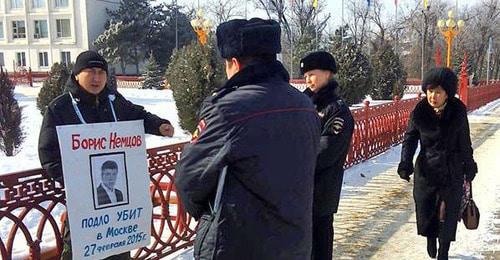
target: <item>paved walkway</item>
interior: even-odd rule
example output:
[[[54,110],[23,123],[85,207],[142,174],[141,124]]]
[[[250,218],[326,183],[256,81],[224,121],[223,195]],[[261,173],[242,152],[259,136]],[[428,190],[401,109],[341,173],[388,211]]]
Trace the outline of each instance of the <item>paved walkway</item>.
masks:
[[[479,116],[470,116],[475,160],[478,164],[479,172],[473,183],[474,198],[481,212],[481,218],[478,230],[467,230],[460,222],[457,233],[457,241],[453,243],[450,249],[450,259],[500,259],[500,180],[498,171],[500,167],[499,147],[500,143],[500,108],[496,108],[489,115]],[[416,235],[415,213],[411,215],[371,258],[376,259],[430,259],[426,254],[426,239]]]

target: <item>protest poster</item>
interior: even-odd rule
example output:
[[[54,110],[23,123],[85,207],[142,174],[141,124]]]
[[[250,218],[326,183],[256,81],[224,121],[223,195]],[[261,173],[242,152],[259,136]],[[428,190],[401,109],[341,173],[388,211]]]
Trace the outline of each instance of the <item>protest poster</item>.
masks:
[[[131,121],[77,125],[57,126],[57,133],[60,146],[68,215],[71,237],[73,259],[99,259],[125,252],[150,244],[150,236],[152,207],[149,191],[149,178],[147,164],[143,120]]]

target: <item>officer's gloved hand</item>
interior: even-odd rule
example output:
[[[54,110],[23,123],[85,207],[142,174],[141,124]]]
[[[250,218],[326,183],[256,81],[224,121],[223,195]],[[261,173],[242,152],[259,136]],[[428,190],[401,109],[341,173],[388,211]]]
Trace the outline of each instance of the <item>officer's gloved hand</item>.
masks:
[[[410,180],[410,176],[413,172],[413,166],[414,165],[401,162],[398,167],[398,174],[400,177],[400,178],[405,180],[409,182]]]

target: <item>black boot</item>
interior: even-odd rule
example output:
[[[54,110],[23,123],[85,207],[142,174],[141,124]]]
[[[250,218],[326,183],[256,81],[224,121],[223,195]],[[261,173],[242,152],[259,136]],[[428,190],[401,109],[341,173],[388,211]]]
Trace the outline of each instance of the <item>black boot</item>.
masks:
[[[439,242],[438,260],[448,260],[448,253],[450,246],[450,241],[440,239]]]
[[[437,250],[436,238],[432,237],[427,237],[427,250],[429,257],[434,258],[436,258]]]

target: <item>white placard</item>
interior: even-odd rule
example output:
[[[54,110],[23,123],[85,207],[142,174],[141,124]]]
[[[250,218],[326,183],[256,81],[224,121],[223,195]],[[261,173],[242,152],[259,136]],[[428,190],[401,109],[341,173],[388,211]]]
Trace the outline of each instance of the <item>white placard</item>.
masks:
[[[57,132],[61,152],[68,214],[71,238],[73,259],[98,259],[132,250],[140,247],[149,245],[150,241],[152,206],[149,191],[149,178],[146,154],[143,120],[133,121],[57,126]]]

